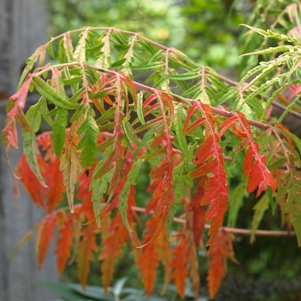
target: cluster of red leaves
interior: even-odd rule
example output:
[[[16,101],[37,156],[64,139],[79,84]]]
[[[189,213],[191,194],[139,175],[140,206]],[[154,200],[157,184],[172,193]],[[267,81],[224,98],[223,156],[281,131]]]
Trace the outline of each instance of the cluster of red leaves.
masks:
[[[39,181],[31,170],[23,153],[16,168],[16,174],[19,176],[24,187],[37,205],[42,207],[48,213],[52,212],[64,198],[65,186],[64,188],[62,173],[60,170],[60,160],[54,153],[52,145],[51,136],[48,132],[37,136],[37,147],[40,151],[38,154],[38,163],[43,177],[48,187],[47,189],[41,185]],[[45,155],[42,156],[41,152]]]
[[[277,186],[272,175],[266,166],[265,156],[259,154],[259,146],[253,139],[249,123],[243,114],[239,113],[223,122],[219,133],[217,121],[209,106],[196,101],[188,111],[183,130],[185,136],[200,126],[204,126],[204,141],[197,147],[193,162],[197,168],[189,174],[195,180],[196,190],[190,201],[187,195],[185,208],[187,224],[175,235],[180,238],[176,247],[172,250],[167,238],[165,227],[174,198],[173,170],[177,165],[177,156],[179,152],[173,148],[173,139],[168,122],[172,123],[174,116],[172,102],[168,95],[158,90],[146,99],[142,107],[146,114],[151,108],[160,109],[163,117],[155,122],[161,124],[163,129],[151,142],[149,154],[138,154],[138,158],[142,160],[160,154],[160,164],[151,170],[149,174],[151,181],[147,191],[153,193],[144,211],[153,215],[146,223],[141,249],[136,247],[141,245],[134,227],[136,214],[132,209],[135,204],[135,187],[131,185],[127,203],[127,220],[133,232],[131,236],[125,226],[120,211],[111,215],[118,205],[120,194],[133,164],[133,154],[120,142],[125,134],[120,125],[121,111],[121,99],[126,93],[121,93],[123,76],[117,77],[111,81],[118,84],[115,121],[116,125],[112,137],[102,142],[104,143],[111,139],[113,150],[107,157],[98,173],[94,173],[96,163],[73,179],[79,183],[76,198],[82,202],[75,206],[75,214],[66,214],[66,208],[54,210],[64,198],[63,174],[60,170],[60,160],[53,151],[50,134],[43,134],[38,137],[37,142],[39,167],[47,185],[48,190],[40,184],[30,169],[23,154],[17,167],[17,172],[24,187],[32,197],[35,203],[45,209],[48,214],[41,222],[38,233],[37,250],[39,267],[41,267],[57,225],[59,236],[56,242],[57,263],[59,274],[63,271],[71,257],[76,258],[79,279],[85,289],[91,262],[99,251],[98,259],[101,263],[102,284],[107,292],[112,279],[118,259],[123,256],[123,247],[127,242],[131,242],[136,264],[140,271],[147,295],[153,293],[157,268],[161,263],[164,268],[164,291],[172,278],[180,296],[184,298],[185,280],[189,274],[196,299],[199,293],[200,281],[198,269],[197,250],[201,241],[205,221],[211,221],[210,236],[207,244],[209,248],[210,268],[207,279],[209,283],[210,295],[214,296],[225,274],[225,258],[234,258],[230,236],[222,229],[224,214],[227,210],[228,188],[223,156],[219,141],[226,130],[232,126],[233,131],[242,141],[242,145],[248,148],[244,164],[244,177],[249,176],[247,191],[251,192],[258,188],[257,195],[270,186],[274,192]],[[111,202],[103,205],[100,213],[102,244],[100,249],[96,243],[96,236],[99,232],[91,199],[91,181],[102,177],[109,172],[114,167],[113,175],[107,193]],[[191,123],[191,118],[196,110],[201,113],[202,117]],[[70,144],[70,134],[66,138],[65,144]],[[74,126],[73,134],[77,133],[78,127]],[[133,145],[134,152],[137,152],[137,146]],[[158,103],[152,104],[156,99]]]
[[[257,188],[258,188],[256,196],[260,196],[261,192],[265,190],[269,187],[274,191],[276,191],[276,183],[272,174],[268,169],[266,165],[266,160],[265,155],[260,155],[259,150],[259,145],[253,139],[251,130],[250,125],[243,113],[237,111],[237,115],[232,117],[221,123],[222,129],[220,133],[220,137],[231,125],[233,130],[233,131],[238,137],[242,139],[242,149],[249,146],[244,162],[244,171],[243,171],[245,178],[248,174],[249,176],[247,188],[247,192],[251,193]],[[238,122],[240,127],[235,124]]]
[[[209,251],[206,255],[206,257],[210,258],[210,267],[207,278],[209,288],[209,292],[211,299],[215,296],[217,291],[220,286],[222,281],[225,276],[226,272],[226,262],[228,257],[237,264],[236,258],[235,260],[234,255],[232,244],[232,240],[229,233],[228,233],[223,229],[221,228],[218,234],[213,241],[213,242]]]
[[[196,102],[191,108],[187,115],[187,116],[184,126],[184,132],[187,132],[194,128],[194,123],[198,125],[205,124],[205,137],[204,141],[197,149],[195,154],[194,163],[199,167],[190,174],[192,178],[202,177],[210,173],[212,174],[209,178],[205,177],[204,189],[204,193],[200,201],[200,206],[205,206],[209,204],[209,208],[206,213],[205,217],[206,221],[211,221],[211,227],[209,232],[210,238],[206,246],[210,246],[217,235],[219,230],[223,223],[224,214],[227,210],[228,204],[227,205],[228,197],[228,187],[226,175],[224,168],[224,161],[221,147],[219,145],[219,136],[217,133],[217,120],[215,116],[214,117],[209,106],[200,102]],[[188,127],[188,123],[191,116],[196,109],[202,112],[203,117],[193,123]]]

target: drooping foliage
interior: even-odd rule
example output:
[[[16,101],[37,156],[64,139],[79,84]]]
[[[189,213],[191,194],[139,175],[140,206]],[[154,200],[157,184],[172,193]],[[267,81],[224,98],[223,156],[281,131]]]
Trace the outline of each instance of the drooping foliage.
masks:
[[[198,250],[205,243],[209,260],[208,281],[210,296],[214,297],[225,274],[227,257],[235,261],[231,238],[224,225],[226,212],[233,227],[242,202],[231,200],[229,209],[229,188],[233,174],[240,174],[241,185],[235,195],[241,199],[244,193],[254,193],[258,199],[252,225],[253,239],[268,202],[278,205],[283,216],[288,215],[296,233],[299,247],[301,243],[300,203],[300,161],[301,141],[280,123],[299,103],[298,97],[300,81],[300,40],[291,34],[287,35],[255,28],[249,28],[267,39],[273,39],[281,44],[274,47],[257,51],[253,55],[271,55],[270,59],[253,68],[245,75],[240,83],[236,83],[218,74],[211,68],[199,66],[178,50],[157,44],[140,34],[112,28],[91,28],[87,27],[60,35],[38,48],[30,58],[20,80],[19,89],[8,101],[6,125],[2,133],[2,139],[8,154],[10,147],[18,147],[16,123],[21,124],[23,140],[23,154],[16,168],[16,173],[35,204],[42,207],[46,214],[38,228],[37,253],[40,268],[57,227],[56,251],[58,271],[62,272],[71,257],[76,258],[79,279],[85,289],[91,262],[96,257],[100,262],[103,285],[106,291],[113,277],[116,263],[123,255],[125,244],[129,244],[148,296],[154,289],[157,268],[162,264],[165,275],[163,293],[170,281],[174,282],[180,296],[184,298],[185,278],[190,276],[194,295],[198,299],[200,286]],[[145,166],[150,167],[148,193],[149,197],[138,204],[135,197],[139,176]],[[279,99],[290,101],[277,121],[270,117],[270,108]],[[42,97],[24,114],[27,94],[35,91]],[[150,214],[141,237],[136,227],[141,224],[138,212]],[[58,59],[58,63],[44,64],[46,53]],[[52,130],[37,135],[43,120]],[[175,223],[181,215],[183,225],[179,230]],[[288,100],[283,92],[289,88],[293,91]],[[54,42],[60,43],[57,53],[51,48]],[[70,208],[61,205],[66,197]],[[208,237],[203,231],[209,228]]]

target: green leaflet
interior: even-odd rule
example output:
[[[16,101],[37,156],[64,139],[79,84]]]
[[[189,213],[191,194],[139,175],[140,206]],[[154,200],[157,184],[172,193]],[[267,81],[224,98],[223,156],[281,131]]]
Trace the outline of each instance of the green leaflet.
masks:
[[[54,149],[56,155],[61,158],[62,156],[62,152],[65,140],[66,134],[67,121],[68,111],[63,109],[61,109],[57,111],[57,113],[55,119],[53,123],[53,130],[52,137]]]
[[[293,224],[294,229],[296,233],[299,248],[301,245],[301,199],[300,195],[301,187],[300,177],[298,173],[299,172],[293,171],[288,175],[289,179],[288,184],[286,188],[287,196],[287,200],[285,205],[284,210],[285,213],[289,213],[291,223]]]
[[[36,147],[36,137],[34,133],[33,132],[29,132],[22,129],[23,145],[23,151],[26,157],[27,162],[33,172],[41,184],[42,185],[47,188],[47,186],[41,174],[37,160],[37,157],[38,151]],[[33,120],[29,120],[30,123]]]
[[[96,224],[97,222],[98,227],[101,227],[100,214],[101,205],[103,196],[106,192],[114,172],[114,169],[112,169],[108,172],[102,177],[97,179],[95,179],[95,175],[97,175],[102,167],[103,164],[113,149],[112,145],[106,149],[106,151],[103,160],[99,161],[95,168],[93,172],[92,179],[92,180],[90,184],[89,189],[92,193],[91,200],[93,204],[93,208],[96,219]]]
[[[73,75],[75,76],[71,76],[67,78],[65,78],[63,79],[64,85],[72,85],[77,84],[82,82],[83,78],[83,76],[81,75]]]
[[[192,154],[189,152],[187,143],[186,138],[183,133],[183,109],[181,105],[177,105],[175,108],[174,125],[176,134],[176,138],[179,145],[180,150],[181,150],[187,159],[191,159],[192,158]]]
[[[86,60],[86,40],[88,35],[89,29],[90,28],[86,28],[84,32],[82,33],[79,41],[73,55],[75,60],[81,62],[85,62]]]
[[[241,56],[256,55],[270,54],[274,53],[290,51],[294,51],[294,47],[290,45],[282,45],[284,46],[270,47],[266,49],[253,52],[246,53],[241,55]]]
[[[71,118],[70,121],[72,123],[78,119],[84,112],[86,109],[86,105],[85,103],[81,103]]]
[[[140,142],[137,136],[133,131],[133,129],[129,122],[126,122],[122,121],[122,128],[124,131],[128,140],[129,140],[129,145],[130,147],[132,142],[136,144],[136,146],[140,147]]]
[[[246,187],[246,181],[242,181],[231,193],[229,197],[229,202],[228,221],[228,226],[231,227],[235,227],[237,218],[238,217],[238,213],[243,204],[243,198],[246,192],[245,193]]]
[[[70,110],[75,109],[79,106],[78,104],[74,104],[69,102],[66,96],[66,98],[57,93],[55,90],[42,79],[39,77],[35,76],[31,79],[34,83],[36,90],[44,97],[55,105],[61,108]]]
[[[199,71],[200,73],[199,67],[197,70],[185,73],[179,74],[168,74],[162,73],[162,76],[172,80],[178,80],[180,81],[194,79],[200,77]]]
[[[43,118],[47,123],[51,128],[53,125],[53,121],[49,115],[48,116],[49,112],[46,99],[43,96],[42,98],[41,96],[40,101],[41,99],[40,112],[43,117]]]
[[[136,185],[138,177],[143,162],[144,161],[139,159],[139,160],[132,165],[132,167],[127,176],[127,180],[123,186],[119,197],[119,201],[118,205],[121,217],[126,228],[129,232],[133,232],[128,222],[127,214],[128,202],[127,204],[128,198],[128,196],[130,192],[130,185]]]
[[[110,68],[111,60],[110,41],[110,36],[111,30],[109,30],[102,40],[103,46],[101,49],[101,53],[97,60],[96,59],[95,66],[98,67],[108,69]]]
[[[265,118],[267,111],[272,104],[272,103],[280,93],[290,85],[290,84],[286,83],[288,84],[283,84],[280,88],[274,91],[272,95],[266,102],[266,104],[263,111],[262,112],[260,120],[262,121]]]
[[[143,112],[143,108],[142,110],[143,104],[143,93],[141,90],[138,95],[137,108],[137,115],[139,120],[142,125],[145,125],[145,122]]]
[[[77,133],[81,135],[81,139],[76,149],[80,149],[82,151],[80,157],[81,163],[84,168],[87,169],[91,168],[94,163],[96,155],[97,155],[98,151],[96,144],[99,132],[99,130],[95,120],[93,116],[93,112],[91,108],[90,107],[88,111],[87,112],[86,118],[78,130]]]
[[[132,64],[131,68],[134,70],[145,70],[156,69],[163,66],[164,64],[164,62],[153,62],[155,63],[147,64],[149,63],[137,65],[133,66]]]
[[[51,58],[55,58],[55,55],[53,49],[53,44],[54,43],[50,42],[47,47],[47,49],[48,53]]]
[[[292,133],[288,131],[281,130],[281,132],[284,136],[288,136],[293,140],[296,145],[298,149],[300,154],[301,154],[301,141],[297,136]]]
[[[40,99],[36,104],[31,106],[28,110],[26,114],[26,116],[29,122],[34,133],[38,131],[40,128],[41,123],[42,119],[40,108],[42,103],[42,99]]]
[[[277,160],[273,163],[269,165],[268,164],[268,168],[271,172],[272,171],[282,166],[286,163],[287,159],[285,158],[281,158]]]
[[[259,62],[261,63],[257,66],[248,71],[244,77],[240,80],[240,83],[244,83],[247,79],[259,72],[266,68],[266,62]]]
[[[168,218],[166,224],[167,237],[170,238],[171,229],[172,227],[173,219],[177,211],[180,204],[180,198],[181,196],[185,197],[186,195],[186,191],[183,178],[187,177],[189,176],[183,176],[184,169],[186,161],[184,161],[181,163],[173,169],[173,180],[174,196],[174,200],[171,206],[168,214]]]
[[[96,121],[98,125],[101,125],[102,124],[112,117],[115,116],[116,108],[112,106],[113,107],[111,107],[102,115],[101,116],[101,117],[96,120],[98,121]]]
[[[73,103],[77,102],[78,100],[82,99],[82,93],[86,90],[85,87],[83,87],[81,88],[75,92],[73,96],[70,98],[70,102]]]
[[[256,83],[261,79],[262,79],[271,72],[277,68],[278,68],[278,66],[276,62],[275,61],[270,62],[272,63],[273,62],[273,64],[266,65],[266,67],[260,71],[263,71],[257,75],[249,84],[248,82],[248,86],[256,85],[254,84]]]
[[[254,212],[255,211],[253,216],[252,223],[252,232],[250,240],[250,243],[253,243],[255,240],[255,232],[257,229],[261,220],[262,220],[264,213],[269,207],[269,199],[268,194],[265,193],[261,198],[255,205],[253,208]]]
[[[296,45],[300,45],[300,41],[294,38],[292,38],[286,35],[277,33],[271,30],[267,30],[267,31],[244,24],[241,24],[244,26],[258,33],[259,34],[269,38],[273,38],[278,40],[280,41],[284,41],[295,44]]]
[[[259,87],[252,93],[245,98],[243,102],[241,102],[239,106],[238,105],[237,110],[241,110],[239,109],[244,105],[242,104],[247,104],[255,109],[256,105],[252,100],[258,95],[274,85],[275,84],[277,83],[278,79],[276,78],[267,81]],[[262,109],[263,108],[258,108],[257,106],[257,110],[261,109],[260,110],[261,113]]]
[[[26,61],[26,65],[23,71],[18,84],[18,89],[20,89],[24,81],[28,74],[32,69],[33,68],[35,63],[39,57],[45,55],[45,51],[46,51],[44,46],[41,46],[36,49],[36,50]]]

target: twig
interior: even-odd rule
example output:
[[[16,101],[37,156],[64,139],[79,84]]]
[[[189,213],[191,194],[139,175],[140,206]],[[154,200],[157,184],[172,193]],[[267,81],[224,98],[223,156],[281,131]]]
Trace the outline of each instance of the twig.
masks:
[[[230,233],[237,234],[246,235],[250,235],[254,234],[258,236],[295,236],[295,232],[293,231],[284,231],[264,230],[255,230],[255,231],[248,229],[237,228],[227,227],[223,227],[223,229]],[[147,209],[140,207],[134,206],[130,207],[135,211],[145,213]],[[188,222],[184,219],[175,217],[173,220],[178,223],[185,224]],[[205,224],[205,229],[210,229],[211,225],[209,224]],[[153,214],[153,211],[150,211],[151,214]]]

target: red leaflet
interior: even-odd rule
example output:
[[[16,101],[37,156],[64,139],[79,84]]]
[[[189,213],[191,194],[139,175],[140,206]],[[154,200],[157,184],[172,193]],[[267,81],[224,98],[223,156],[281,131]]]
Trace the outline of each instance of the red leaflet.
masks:
[[[174,257],[172,261],[171,265],[173,269],[171,276],[177,289],[179,296],[183,299],[185,295],[185,286],[186,278],[188,274],[187,263],[188,253],[187,240],[183,236],[180,242],[176,248],[175,247],[172,253],[173,253]]]
[[[187,134],[188,124],[190,120],[192,115],[198,106],[198,103],[194,103],[188,112],[187,115],[183,128],[184,135],[186,135]]]
[[[76,258],[78,268],[77,272],[79,280],[81,284],[84,291],[86,290],[87,277],[89,273],[90,269],[90,264],[94,259],[93,252],[96,252],[98,248],[97,247],[95,240],[95,235],[93,229],[92,229],[88,227],[83,230],[82,234],[82,238],[78,245],[77,260]]]
[[[204,117],[206,120],[205,127],[208,138],[199,146],[196,152],[194,160],[194,164],[198,165],[203,164],[200,168],[191,173],[191,177],[204,176],[207,171],[211,173],[211,177],[205,182],[204,187],[205,191],[201,199],[200,204],[202,206],[209,204],[209,207],[205,217],[207,221],[211,221],[211,227],[209,232],[210,238],[206,246],[211,246],[213,240],[218,234],[219,229],[222,225],[225,211],[227,211],[228,189],[226,174],[224,167],[224,161],[221,147],[219,145],[219,137],[216,133],[217,124],[216,123],[216,119],[213,115],[209,106],[198,102],[197,104]],[[213,157],[211,161],[204,163],[204,161],[208,160]]]
[[[194,171],[190,173],[190,175],[192,178],[201,177],[206,175],[210,173],[215,169],[217,161],[218,160],[214,159],[208,162],[203,164],[195,170]]]
[[[168,110],[169,110],[169,114],[170,124],[172,124],[174,119],[174,105],[173,105],[171,97],[166,93],[159,90],[160,91],[160,95],[165,104],[167,104]]]
[[[37,243],[36,244],[36,249],[38,260],[38,268],[40,269],[47,254],[48,248],[49,248],[51,239],[54,237],[54,230],[56,223],[57,213],[56,215],[56,212],[51,214],[45,216],[45,217],[42,221],[38,231]]]
[[[220,137],[222,137],[222,135],[226,132],[228,128],[238,120],[238,116],[234,116],[229,118],[227,118],[224,122],[223,121],[220,125],[222,129],[221,130],[219,134]]]
[[[212,148],[214,147],[214,143],[217,138],[215,135],[211,135],[200,145],[196,151],[196,152],[193,163],[196,165],[203,164],[204,161],[209,160],[212,156],[213,155]]]
[[[153,178],[159,177],[161,174],[161,176],[168,171],[169,164],[170,163],[166,161],[164,162],[156,168],[152,170],[149,174],[150,177]]]
[[[155,93],[149,96],[149,97],[144,100],[142,108],[144,109],[149,105],[156,99],[157,99],[157,94]]]
[[[21,182],[23,186],[30,196],[36,205],[40,206],[45,209],[45,206],[43,200],[43,193],[46,189],[40,183],[30,168],[26,160],[26,158],[24,154],[22,154],[18,163],[16,167],[16,173],[20,178]],[[43,162],[39,154],[38,156],[38,163]]]
[[[222,155],[222,149],[218,146],[216,151],[217,161],[216,167],[212,173],[212,175],[206,183],[205,186],[206,191],[204,195],[201,200],[201,205],[203,206],[209,204],[210,205],[206,213],[206,220],[209,221],[211,220],[211,226],[209,232],[210,238],[206,246],[210,246],[214,238],[217,234],[219,229],[222,225],[224,216],[224,214],[227,210],[228,206],[228,188],[226,176],[226,173],[223,167],[224,163]]]
[[[204,186],[207,180],[207,178],[206,177],[202,177],[198,185],[192,198],[188,208],[192,211],[193,215],[192,222],[192,229],[194,240],[196,247],[198,247],[203,232],[205,221],[205,217],[206,207],[200,205],[201,201],[202,198],[205,192]]]
[[[199,119],[195,121],[190,125],[186,127],[188,128],[185,128],[184,135],[187,135],[199,126],[204,123],[206,119],[204,118],[199,118]]]
[[[206,257],[210,258],[210,267],[207,278],[209,289],[210,298],[213,299],[217,292],[226,273],[226,266],[227,258],[229,258],[233,261],[237,263],[236,259],[234,258],[234,254],[230,235],[224,230],[222,228],[219,232],[218,236],[214,239],[209,251],[206,255]]]
[[[247,187],[247,192],[253,192],[258,186],[257,197],[263,191],[267,189],[269,185],[274,192],[276,189],[276,183],[271,172],[268,169],[266,165],[265,156],[259,154],[259,146],[253,139],[251,130],[250,125],[244,114],[240,112],[237,112],[237,116],[234,116],[221,123],[222,129],[220,132],[220,138],[226,130],[232,125],[233,131],[238,137],[243,139],[247,139],[250,145],[247,151],[246,156],[244,162],[244,178],[249,174],[248,186]],[[241,128],[237,127],[235,123],[237,120],[240,124]],[[246,143],[241,146],[245,147]]]
[[[10,97],[8,106],[10,106],[9,112],[7,114],[7,120],[6,125],[2,132],[3,132],[3,139],[5,143],[6,147],[6,152],[8,152],[10,144],[14,148],[18,149],[18,140],[15,120],[16,118],[22,128],[28,131],[31,131],[31,127],[28,122],[23,112],[24,106],[25,108],[26,100],[27,96],[32,77],[28,77],[26,81],[24,82],[22,86],[14,95]]]
[[[273,191],[276,191],[276,183],[271,172],[268,169],[266,165],[266,161],[264,156],[259,156],[260,160],[257,161],[252,165],[249,177],[247,188],[247,192],[249,193],[253,192],[258,186],[258,192],[257,190],[256,196],[260,195],[262,191],[266,190],[269,185]]]
[[[247,185],[247,192],[253,192],[258,186],[258,190],[256,196],[259,196],[262,191],[266,190],[269,185],[273,191],[276,191],[276,183],[272,174],[267,168],[266,163],[265,156],[259,154],[259,145],[253,140],[251,131],[250,126],[245,116],[240,112],[238,112],[238,119],[249,141],[250,145],[245,158],[244,165],[244,174],[245,178],[249,173],[248,187]],[[255,159],[255,162],[252,160]]]
[[[65,267],[68,259],[69,259],[71,252],[71,248],[73,244],[72,237],[75,235],[71,226],[72,219],[72,215],[70,213],[65,219],[60,229],[59,230],[60,236],[56,241],[57,247],[55,251],[55,254],[57,254],[57,263],[58,273],[61,274]]]

